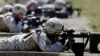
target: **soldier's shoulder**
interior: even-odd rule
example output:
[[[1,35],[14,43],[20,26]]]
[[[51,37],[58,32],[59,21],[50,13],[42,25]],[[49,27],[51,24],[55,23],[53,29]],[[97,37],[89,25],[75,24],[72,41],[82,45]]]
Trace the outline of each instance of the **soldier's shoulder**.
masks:
[[[14,14],[12,12],[8,12],[4,14],[7,15],[12,16]]]

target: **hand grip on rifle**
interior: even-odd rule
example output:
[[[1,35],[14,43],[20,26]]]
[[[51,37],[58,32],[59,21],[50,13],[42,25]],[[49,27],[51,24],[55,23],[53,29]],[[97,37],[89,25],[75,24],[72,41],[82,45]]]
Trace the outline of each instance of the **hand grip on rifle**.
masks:
[[[67,35],[65,31],[62,35],[61,33],[61,38],[63,39],[67,39]]]
[[[58,41],[62,43],[63,46],[65,44],[66,40],[67,39],[61,39]]]

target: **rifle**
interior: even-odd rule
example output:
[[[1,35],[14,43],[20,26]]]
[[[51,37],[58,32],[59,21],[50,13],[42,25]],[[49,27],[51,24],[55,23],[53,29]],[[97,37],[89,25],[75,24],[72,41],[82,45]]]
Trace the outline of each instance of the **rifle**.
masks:
[[[45,20],[41,20],[41,17],[39,17],[31,15],[26,15],[28,16],[24,16],[23,19],[22,23],[23,27],[22,32],[30,32],[31,29],[35,29],[40,27],[38,26],[43,26],[41,25],[47,21]]]
[[[75,30],[71,29],[72,30],[64,30],[62,35],[60,36],[64,39],[68,39],[69,45],[71,49],[75,54],[75,56],[83,56],[84,54],[84,50],[90,38],[91,38],[95,36],[98,37],[96,36],[100,36],[100,33],[94,32],[81,32],[75,33]],[[75,38],[87,38],[86,42],[84,43],[85,42],[81,43],[75,43],[74,37]]]

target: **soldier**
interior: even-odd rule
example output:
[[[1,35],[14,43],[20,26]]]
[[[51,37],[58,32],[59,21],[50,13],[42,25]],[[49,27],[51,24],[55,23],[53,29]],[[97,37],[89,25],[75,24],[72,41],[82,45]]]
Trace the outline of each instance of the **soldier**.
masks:
[[[30,1],[29,1],[27,5],[27,7],[28,11],[27,11],[26,15],[32,15],[37,16],[41,16],[42,10],[41,12],[41,7],[38,7],[37,4],[38,2],[34,0]]]
[[[4,14],[8,12],[12,12],[12,10],[13,6],[8,4],[4,6],[3,6],[1,10],[0,14]]]
[[[25,6],[20,4],[15,4],[13,8],[12,9],[12,15],[9,15],[5,16],[3,20],[7,27],[9,28],[10,32],[20,32],[22,28],[22,22],[21,22],[23,17],[26,13],[27,10]]]
[[[0,40],[0,50],[6,51],[4,50],[8,51],[9,49],[9,51],[16,50],[32,50],[39,51],[54,52],[58,52],[63,51],[63,45],[65,41],[66,40],[60,39],[59,40],[59,35],[60,35],[63,29],[63,24],[59,21],[60,20],[56,18],[52,18],[48,20],[45,25],[43,29],[44,30],[33,30],[33,32],[28,34],[23,34],[12,36],[13,37],[6,39],[8,40]]]
[[[65,9],[65,1],[63,0],[56,0],[54,4],[55,4],[55,8],[56,12],[55,12],[57,17],[60,18],[67,18],[67,11]]]
[[[48,0],[48,4],[54,4],[55,0]]]
[[[43,6],[47,4],[48,2],[48,0],[39,0],[38,5],[39,6]]]
[[[64,8],[65,6],[65,1],[63,0],[56,0],[54,4],[55,4],[56,11],[57,9],[58,11]]]
[[[41,16],[42,12],[40,7],[38,7],[37,3],[39,3],[35,0],[30,0],[29,2],[28,0],[27,9],[28,11],[27,12],[25,18],[24,16],[23,24],[23,28],[22,32],[30,32],[31,29],[35,29],[39,27],[41,24],[40,19],[41,21]],[[26,21],[27,21],[27,22],[26,23]]]
[[[74,9],[72,5],[72,2],[68,1],[67,3],[66,1],[66,9],[68,16],[72,16],[72,15],[74,11]]]
[[[3,17],[10,15],[8,16],[12,15],[12,10],[13,6],[8,4],[6,5],[1,8],[0,15],[0,27],[1,25],[0,30],[2,32],[9,32],[9,30],[5,24],[3,19],[5,18]]]
[[[43,6],[42,7],[43,16],[46,18],[50,18],[55,17],[55,6],[52,4],[48,4]]]
[[[55,0],[39,0],[38,4],[39,6],[43,6],[47,4],[54,4]]]

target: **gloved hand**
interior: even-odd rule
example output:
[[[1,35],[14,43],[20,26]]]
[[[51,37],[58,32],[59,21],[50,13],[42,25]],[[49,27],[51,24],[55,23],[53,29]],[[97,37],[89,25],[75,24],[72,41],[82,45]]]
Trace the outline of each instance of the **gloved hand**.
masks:
[[[62,43],[63,46],[65,44],[66,40],[67,39],[61,39],[58,41]]]
[[[62,34],[61,35],[62,40],[63,39],[67,39],[67,35],[68,34],[64,33]]]

